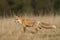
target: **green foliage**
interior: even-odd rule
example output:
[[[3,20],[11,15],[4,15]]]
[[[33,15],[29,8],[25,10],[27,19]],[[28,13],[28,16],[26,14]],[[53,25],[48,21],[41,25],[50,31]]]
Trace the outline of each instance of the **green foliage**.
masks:
[[[54,4],[54,7],[57,11],[60,7],[60,0],[56,0]]]
[[[43,11],[44,14],[45,12],[48,13],[50,10],[55,9],[55,10],[58,10],[60,8],[60,0],[33,0],[33,2],[32,2],[32,0],[0,0],[0,12],[2,9],[6,10],[5,9],[8,10],[8,9],[11,9],[11,12],[12,10],[16,12],[16,15],[18,12],[28,12],[33,10],[35,10],[36,14],[38,11]],[[35,9],[34,8],[33,9],[31,5],[33,3],[34,6],[35,7]],[[35,1],[36,2],[35,5],[34,4],[33,2]],[[37,12],[36,11],[37,11]]]
[[[7,3],[6,0],[0,0],[0,7],[2,8],[6,7]]]

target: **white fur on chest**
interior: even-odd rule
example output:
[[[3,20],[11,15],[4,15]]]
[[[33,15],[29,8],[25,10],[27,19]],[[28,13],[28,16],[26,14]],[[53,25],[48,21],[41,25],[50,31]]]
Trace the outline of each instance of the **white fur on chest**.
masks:
[[[22,21],[20,20],[16,20],[16,22],[22,24]]]

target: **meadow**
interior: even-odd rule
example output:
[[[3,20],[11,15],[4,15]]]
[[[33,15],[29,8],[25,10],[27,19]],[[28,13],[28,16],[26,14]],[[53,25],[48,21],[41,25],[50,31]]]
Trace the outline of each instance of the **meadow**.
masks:
[[[57,28],[55,29],[41,29],[36,33],[33,34],[28,31],[28,29],[24,34],[22,25],[18,24],[15,23],[15,17],[5,18],[0,18],[0,40],[60,40],[60,16],[56,15],[57,16],[50,15],[52,16],[40,16],[36,17],[34,16],[28,17],[30,16],[26,17],[25,15],[26,18],[40,20],[41,21],[48,22],[57,26]],[[23,15],[23,17],[24,17],[24,16]],[[33,29],[32,28],[32,30],[33,30]]]

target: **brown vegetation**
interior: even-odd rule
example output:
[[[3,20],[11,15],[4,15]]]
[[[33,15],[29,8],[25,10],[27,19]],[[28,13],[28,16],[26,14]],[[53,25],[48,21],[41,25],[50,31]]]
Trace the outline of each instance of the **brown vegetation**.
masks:
[[[29,29],[31,29],[31,31],[35,31],[34,30],[33,28],[27,28],[27,30],[24,34],[23,29],[21,26],[23,25],[17,24],[16,25],[15,20],[12,16],[12,18],[0,18],[0,40],[60,40],[60,28],[59,30],[60,26],[60,16],[54,16],[56,17],[52,16],[40,16],[38,17],[25,17],[27,18],[36,19],[41,21],[48,22],[52,24],[55,24],[57,27],[57,29],[40,29],[37,33],[33,34],[30,33]]]

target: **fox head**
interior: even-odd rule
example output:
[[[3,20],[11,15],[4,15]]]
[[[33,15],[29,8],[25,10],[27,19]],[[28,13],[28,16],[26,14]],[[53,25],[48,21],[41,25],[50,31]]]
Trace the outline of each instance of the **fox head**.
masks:
[[[22,20],[21,17],[17,16],[16,17],[15,21],[16,19],[16,23],[21,24],[22,24]]]

